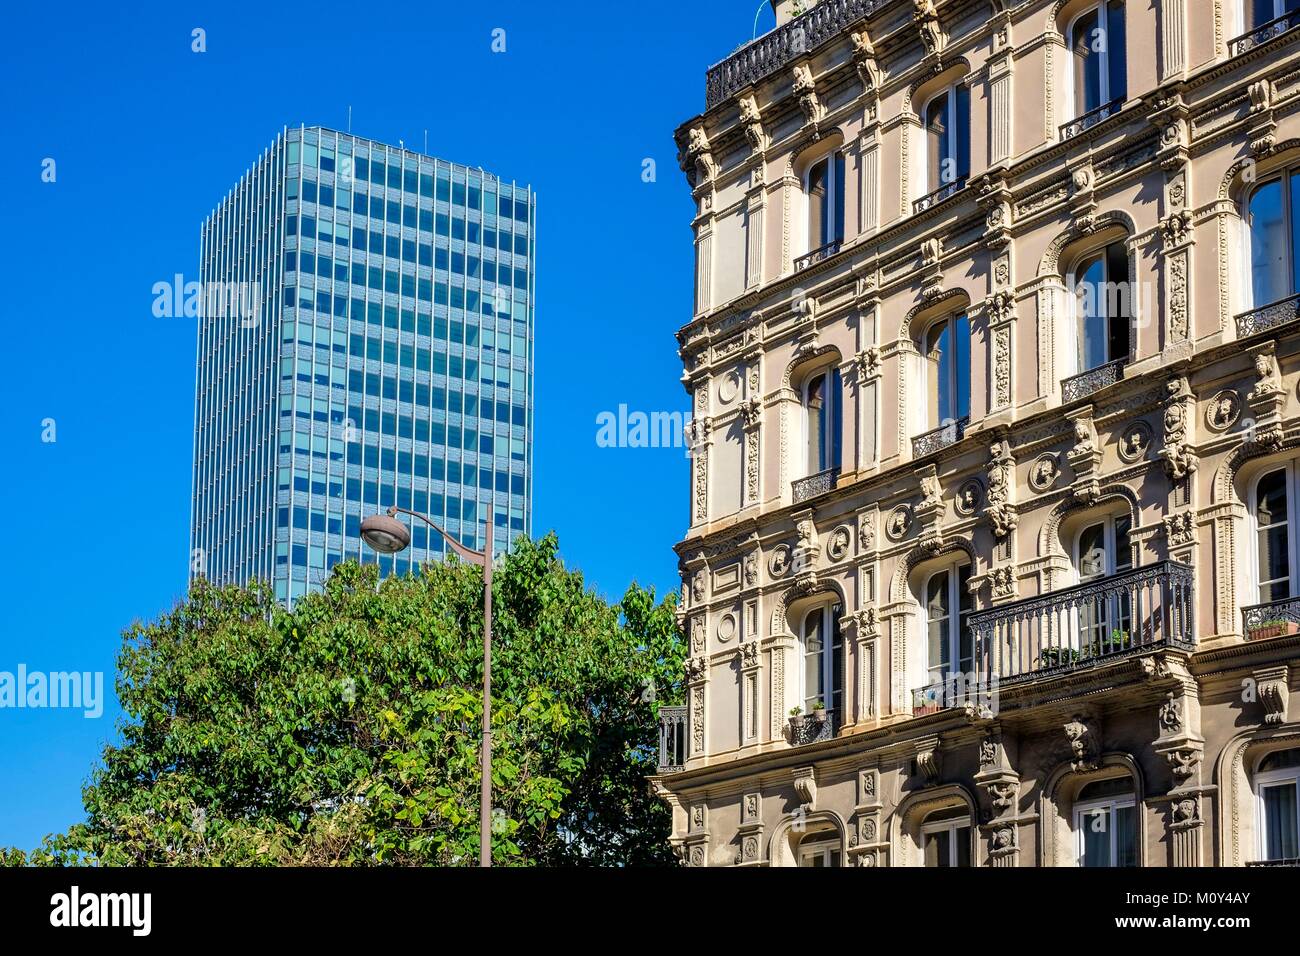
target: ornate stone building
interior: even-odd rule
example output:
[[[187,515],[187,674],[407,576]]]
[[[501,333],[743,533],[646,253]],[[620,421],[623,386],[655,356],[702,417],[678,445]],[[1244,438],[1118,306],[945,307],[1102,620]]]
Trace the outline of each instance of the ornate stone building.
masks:
[[[1300,22],[1281,0],[1063,0],[829,0],[782,3],[776,28],[708,70],[706,110],[676,132],[696,205],[696,314],[678,335],[694,411],[690,530],[679,547],[688,648],[686,706],[663,709],[659,790],[675,811],[672,839],[689,865],[1224,865],[1294,862],[1299,855],[1300,637]]]

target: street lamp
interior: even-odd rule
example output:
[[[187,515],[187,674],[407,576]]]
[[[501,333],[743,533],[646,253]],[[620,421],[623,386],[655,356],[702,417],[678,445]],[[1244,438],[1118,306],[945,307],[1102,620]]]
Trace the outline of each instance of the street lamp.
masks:
[[[481,769],[480,848],[480,867],[491,867],[491,679],[493,527],[491,514],[488,520],[485,552],[467,548],[422,514],[393,506],[388,509],[387,514],[368,517],[361,523],[360,536],[372,549],[383,554],[394,554],[404,550],[411,544],[411,533],[405,524],[396,518],[398,512],[417,518],[441,535],[448,545],[463,561],[483,567],[484,581],[483,709]]]

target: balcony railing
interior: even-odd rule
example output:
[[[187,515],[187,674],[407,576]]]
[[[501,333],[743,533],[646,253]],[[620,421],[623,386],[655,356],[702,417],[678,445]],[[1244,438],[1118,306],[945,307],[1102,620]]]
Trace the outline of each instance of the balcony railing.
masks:
[[[1300,598],[1288,598],[1280,600],[1248,607],[1242,609],[1244,633],[1249,640],[1260,640],[1280,636],[1300,633]]]
[[[912,452],[913,458],[920,458],[938,451],[959,441],[965,436],[966,429],[969,424],[969,417],[964,417],[954,421],[949,421],[937,428],[912,439]]]
[[[1168,561],[970,615],[970,627],[974,638],[977,670],[985,682],[997,676],[998,684],[1091,666],[1107,659],[1164,646],[1191,648],[1195,643],[1192,570],[1183,564]]]
[[[1123,105],[1124,99],[1116,99],[1099,107],[1095,108],[1064,124],[1059,129],[1059,139],[1063,141],[1078,135],[1118,113]]]
[[[1118,359],[1061,381],[1062,403],[1067,404],[1086,397],[1105,387],[1116,383],[1121,379],[1123,369],[1128,359]]]
[[[1255,868],[1288,867],[1300,867],[1300,858],[1292,858],[1290,859],[1272,860],[1256,861],[1248,862],[1246,867]]]
[[[820,247],[796,259],[794,265],[795,272],[800,272],[834,255],[840,251],[842,244],[841,240],[835,240]]]
[[[913,202],[913,213],[918,214],[936,206],[954,195],[967,185],[967,180],[964,176],[939,187],[939,188]]]
[[[1287,32],[1300,23],[1300,13],[1293,11],[1260,26],[1251,32],[1235,39],[1230,42],[1231,55],[1235,56],[1241,54],[1267,42],[1282,34]]]
[[[706,85],[706,108],[710,109],[729,99],[739,91],[770,76],[867,17],[881,4],[884,0],[822,0],[809,11],[742,47],[708,70]]]
[[[1236,316],[1237,338],[1243,338],[1275,328],[1300,317],[1300,295],[1296,295],[1241,314]]]
[[[834,488],[840,472],[840,468],[831,468],[808,477],[792,482],[792,494],[794,503],[801,503],[828,492]]]
[[[683,769],[688,756],[689,729],[688,724],[688,708],[684,706],[662,706],[660,710],[659,718],[660,724],[658,772],[664,774],[677,772]]]
[[[828,709],[819,712],[814,711],[791,720],[790,724],[792,745],[801,746],[834,738],[836,726],[835,711]]]

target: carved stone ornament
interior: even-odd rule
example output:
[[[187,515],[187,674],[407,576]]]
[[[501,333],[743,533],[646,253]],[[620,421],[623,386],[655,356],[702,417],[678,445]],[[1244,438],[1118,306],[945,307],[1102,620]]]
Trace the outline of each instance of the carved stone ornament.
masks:
[[[836,562],[843,560],[849,553],[852,543],[852,538],[848,525],[841,525],[832,531],[827,544],[827,554],[830,560]]]
[[[944,37],[942,32],[936,7],[934,0],[914,0],[914,7],[913,18],[918,27],[923,48],[927,57],[940,54],[944,47]]]
[[[739,645],[740,661],[742,667],[748,668],[757,667],[759,663],[759,646],[757,641],[748,641]]]
[[[954,510],[963,517],[969,517],[977,513],[984,500],[984,486],[978,479],[972,478],[963,483],[960,487],[954,500]]]
[[[1040,493],[1050,490],[1056,482],[1061,472],[1059,463],[1056,454],[1046,453],[1036,459],[1030,469],[1029,476],[1029,482],[1032,488]]]
[[[806,813],[816,809],[817,787],[814,768],[809,767],[798,768],[793,771],[793,783],[795,792],[802,808]]]
[[[1120,458],[1126,462],[1134,462],[1144,458],[1153,441],[1153,435],[1151,427],[1145,421],[1138,421],[1128,424],[1121,434],[1118,443],[1118,451]]]
[[[807,124],[816,129],[825,112],[817,93],[815,80],[810,66],[805,63],[794,66],[793,74],[793,93],[797,98],[801,109],[804,114]]]
[[[1263,709],[1265,726],[1279,725],[1287,722],[1289,675],[1288,666],[1284,665],[1257,670],[1253,676],[1255,682],[1258,699]]]
[[[1070,749],[1072,770],[1079,771],[1095,769],[1098,750],[1098,742],[1093,728],[1086,716],[1076,715],[1073,719],[1065,724],[1064,729]]]
[[[687,154],[688,158],[694,165],[696,183],[712,183],[717,173],[717,167],[711,152],[711,148],[707,135],[702,127],[695,127],[690,130]]]
[[[767,148],[768,138],[763,125],[760,111],[756,98],[751,95],[740,99],[739,103],[741,123],[744,125],[746,137],[754,152],[761,153]]]
[[[1197,470],[1198,462],[1197,456],[1191,447],[1190,424],[1194,399],[1186,378],[1176,378],[1166,384],[1166,407],[1163,415],[1164,445],[1158,453],[1171,480],[1180,481]]]
[[[938,781],[941,771],[941,754],[937,739],[918,744],[915,758],[917,773],[929,784],[933,784]]]
[[[774,579],[784,578],[789,571],[791,564],[791,550],[788,545],[780,544],[774,548],[769,559],[768,571]]]
[[[758,577],[759,559],[757,551],[746,554],[744,559],[742,569],[743,580],[746,587],[752,587],[756,585],[758,581]]]
[[[1240,418],[1242,410],[1242,402],[1239,394],[1234,389],[1224,389],[1217,393],[1207,405],[1205,417],[1207,427],[1212,431],[1220,433],[1227,431],[1235,425]]]
[[[995,537],[1004,538],[1014,530],[1018,522],[1018,517],[1012,502],[1012,492],[1015,463],[1012,457],[1009,443],[1004,440],[994,442],[990,451],[990,459],[986,473],[988,481],[985,513],[992,526]]]
[[[737,623],[734,614],[726,613],[719,620],[717,628],[717,637],[719,642],[724,644],[729,642],[736,635],[737,627]]]
[[[873,92],[879,85],[879,73],[873,44],[865,28],[850,33],[855,68],[866,92]]]
[[[1159,722],[1162,733],[1174,733],[1180,731],[1183,725],[1182,716],[1182,705],[1172,690],[1159,710]]]
[[[889,538],[894,541],[902,540],[907,534],[913,524],[913,516],[911,508],[906,505],[900,505],[891,512],[886,523],[886,533]]]
[[[1167,515],[1164,519],[1164,526],[1168,545],[1172,548],[1184,547],[1193,543],[1195,534],[1196,522],[1194,513],[1190,510]]]

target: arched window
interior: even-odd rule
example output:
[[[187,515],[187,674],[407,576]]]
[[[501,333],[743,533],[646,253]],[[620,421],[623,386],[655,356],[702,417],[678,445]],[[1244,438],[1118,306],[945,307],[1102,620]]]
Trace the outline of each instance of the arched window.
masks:
[[[969,91],[964,83],[958,83],[933,97],[927,104],[924,113],[926,136],[927,192],[933,192],[965,180],[970,171],[970,108]]]
[[[1249,231],[1252,307],[1257,308],[1285,299],[1296,293],[1297,255],[1300,251],[1294,207],[1300,199],[1300,173],[1292,170],[1259,184],[1250,195],[1247,213]]]
[[[841,604],[833,603],[812,609],[804,617],[801,636],[803,648],[803,712],[809,715],[821,705],[834,717],[843,714],[844,657],[840,618],[842,613]]]
[[[818,868],[841,867],[841,848],[839,838],[831,831],[820,831],[806,835],[800,842],[798,849],[798,863],[799,867]]]
[[[1258,603],[1265,604],[1287,600],[1293,595],[1294,541],[1290,503],[1293,499],[1292,490],[1294,467],[1289,464],[1261,476],[1255,484],[1251,503],[1256,535],[1256,579],[1258,583]]]
[[[928,418],[927,427],[931,429],[968,419],[970,410],[970,322],[965,313],[945,318],[928,327],[923,344],[923,354],[926,361],[926,381]]]
[[[1117,360],[1128,359],[1130,352],[1130,328],[1132,316],[1132,300],[1129,279],[1128,254],[1123,242],[1112,242],[1100,251],[1085,258],[1076,265],[1071,282],[1074,289],[1079,372],[1087,371]]]
[[[805,192],[808,210],[806,251],[813,252],[843,241],[845,218],[845,162],[843,153],[838,150],[811,164],[805,176]]]
[[[921,831],[925,866],[942,868],[949,867],[971,867],[971,820],[966,807],[934,812],[928,816],[922,826]]]
[[[925,583],[925,608],[927,631],[927,686],[933,687],[946,681],[955,675],[965,675],[973,672],[973,644],[967,623],[972,607],[972,597],[969,587],[971,565],[965,564],[946,568],[931,575]]]
[[[1080,791],[1074,805],[1074,822],[1078,865],[1082,867],[1134,867],[1138,865],[1137,814],[1134,786],[1131,776],[1086,784]]]
[[[1088,8],[1072,22],[1069,32],[1069,42],[1073,60],[1074,116],[1081,116],[1110,105],[1122,103],[1127,97],[1127,76],[1124,3],[1120,0],[1110,0]]]
[[[808,378],[804,385],[802,398],[806,441],[806,474],[810,476],[832,469],[837,469],[841,466],[842,382],[839,369],[832,366],[822,370]]]
[[[1300,748],[1269,753],[1261,762],[1255,777],[1258,805],[1257,813],[1260,823],[1259,844],[1260,860],[1266,862],[1294,861],[1300,858],[1300,801],[1297,794],[1300,789]]]

